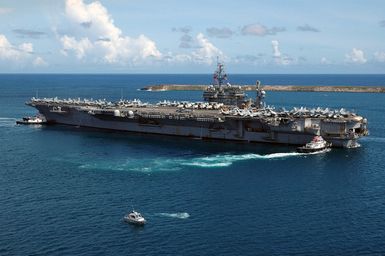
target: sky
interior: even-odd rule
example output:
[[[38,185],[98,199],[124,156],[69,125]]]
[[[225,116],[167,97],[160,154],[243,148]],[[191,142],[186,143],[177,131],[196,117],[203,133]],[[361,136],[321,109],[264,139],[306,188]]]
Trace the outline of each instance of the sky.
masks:
[[[385,74],[385,1],[381,0],[249,0],[226,1],[212,0],[161,0],[24,0],[0,0],[0,73],[204,73],[211,73],[215,67],[217,60],[224,62],[229,73],[280,74]]]

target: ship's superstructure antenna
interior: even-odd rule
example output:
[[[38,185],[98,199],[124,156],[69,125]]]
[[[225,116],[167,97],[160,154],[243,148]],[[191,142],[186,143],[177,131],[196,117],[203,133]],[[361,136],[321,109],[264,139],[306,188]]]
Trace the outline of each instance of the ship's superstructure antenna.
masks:
[[[225,72],[224,68],[224,64],[220,63],[217,59],[217,68],[215,72],[214,73],[213,77],[214,83],[213,81],[214,86],[218,87],[222,87],[222,85],[224,85],[227,80],[227,74]]]
[[[203,95],[204,100],[210,102],[214,102],[219,103],[230,106],[242,106],[245,102],[245,94],[243,89],[239,86],[233,86],[228,82],[228,78],[224,68],[224,64],[220,63],[218,59],[217,63],[217,67],[213,75],[213,84],[208,86],[204,92]]]
[[[258,80],[256,83],[256,98],[255,107],[259,109],[262,109],[264,107],[264,103],[263,101],[265,97],[265,93],[266,94],[264,90],[262,90],[261,82]]]

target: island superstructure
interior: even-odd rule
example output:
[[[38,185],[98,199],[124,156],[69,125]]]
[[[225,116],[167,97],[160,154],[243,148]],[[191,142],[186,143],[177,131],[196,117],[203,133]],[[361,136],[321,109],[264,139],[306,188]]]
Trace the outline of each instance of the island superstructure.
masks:
[[[233,86],[228,82],[223,64],[219,63],[213,78],[213,84],[207,87],[203,94],[204,101],[200,102],[174,101],[165,100],[154,104],[144,103],[138,99],[113,102],[102,100],[72,99],[44,98],[33,98],[25,104],[36,108],[46,119],[48,123],[54,123],[77,126],[133,132],[192,137],[206,139],[215,139],[248,142],[260,142],[302,145],[312,140],[313,136],[321,136],[335,147],[358,147],[358,138],[368,135],[367,120],[363,117],[343,109],[335,110],[317,107],[310,109],[302,107],[289,110],[282,109],[278,110],[264,104],[265,92],[258,80],[256,84],[256,99],[247,98],[241,86]]]

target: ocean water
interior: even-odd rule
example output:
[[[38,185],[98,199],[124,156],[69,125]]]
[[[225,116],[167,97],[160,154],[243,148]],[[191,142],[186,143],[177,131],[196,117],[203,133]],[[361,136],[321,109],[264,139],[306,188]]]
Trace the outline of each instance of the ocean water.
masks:
[[[113,132],[62,126],[15,126],[16,118],[36,113],[34,109],[24,105],[25,101],[37,94],[41,97],[104,98],[114,101],[122,96],[152,102],[165,99],[201,100],[201,92],[146,92],[137,90],[145,85],[164,83],[208,83],[211,75],[0,75],[0,255],[385,255],[385,94],[361,93],[327,93],[267,92],[267,104],[286,107],[301,106],[318,106],[354,110],[369,120],[370,135],[360,141],[362,147],[355,149],[334,149],[328,153],[308,155],[295,153],[295,147],[258,144],[246,144],[196,140],[183,138]],[[253,84],[257,78],[266,84],[335,85],[385,85],[385,75],[232,75],[231,82]],[[122,217],[133,207],[141,212],[149,223],[143,227],[134,227],[123,222]]]

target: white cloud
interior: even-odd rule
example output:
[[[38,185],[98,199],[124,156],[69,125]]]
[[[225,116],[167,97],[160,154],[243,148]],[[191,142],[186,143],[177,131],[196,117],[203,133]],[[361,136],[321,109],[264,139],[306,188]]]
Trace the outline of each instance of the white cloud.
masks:
[[[184,63],[192,61],[192,56],[188,54],[175,54],[171,52],[168,52],[168,53],[164,55],[163,60],[164,60],[169,63]]]
[[[149,58],[154,58],[156,59],[161,57],[161,54],[158,50],[155,43],[142,34],[137,38],[121,37],[114,40],[99,40],[93,44],[103,53],[105,61],[110,63],[121,62],[128,60],[132,61],[133,63],[137,63],[145,60]]]
[[[21,44],[17,46],[12,44],[6,37],[5,35],[0,34],[0,60],[6,61],[6,63],[27,65],[29,66],[32,63],[33,66],[43,66],[47,64],[42,57],[38,56],[34,53],[33,44],[26,42]]]
[[[273,57],[276,64],[283,65],[288,65],[293,63],[294,61],[292,58],[284,54],[282,54],[279,48],[279,42],[276,40],[272,40],[271,43],[272,43],[273,53]]]
[[[66,0],[65,11],[65,15],[72,23],[75,32],[65,34],[58,37],[62,45],[62,53],[68,57],[71,53],[79,59],[86,59],[98,62],[102,61],[106,63],[114,63],[139,65],[151,61],[171,63],[186,63],[190,62],[194,63],[211,65],[218,57],[223,60],[226,58],[222,51],[215,46],[206,36],[200,33],[194,37],[190,35],[191,28],[187,27],[179,30],[189,37],[187,44],[183,49],[190,52],[178,53],[171,53],[163,54],[158,50],[155,42],[143,34],[135,38],[124,35],[121,29],[116,26],[106,8],[99,2],[92,2],[88,4],[81,0]],[[177,28],[173,30],[179,31]]]
[[[281,53],[279,49],[279,42],[276,40],[272,40],[271,43],[272,43],[273,51],[273,57],[277,58],[281,57]]]
[[[7,39],[4,35],[0,34],[0,58],[3,59],[10,60],[19,59],[21,54]]]
[[[379,62],[385,62],[385,52],[375,52],[374,55],[375,60]]]
[[[89,4],[85,4],[82,0],[66,0],[66,16],[78,26],[83,27],[83,37],[79,40],[72,36],[65,35],[60,38],[63,46],[63,53],[68,54],[69,51],[73,51],[79,60],[89,53],[98,58],[102,58],[107,63],[125,62],[138,63],[150,58],[159,59],[162,55],[156,46],[155,42],[144,35],[134,38],[124,36],[121,30],[115,25],[106,8],[99,2],[93,2]]]
[[[109,38],[111,40],[115,40],[121,37],[122,32],[119,28],[114,25],[114,22],[110,16],[106,8],[98,1],[87,4],[84,3],[83,0],[66,0],[65,13],[69,19],[80,25],[84,24],[88,24],[87,26],[95,36],[101,35],[105,38]]]
[[[20,45],[19,48],[22,52],[31,53],[33,53],[33,47],[32,43],[24,43]]]
[[[20,60],[27,59],[33,51],[33,47],[31,43],[24,43],[18,46],[12,45],[4,35],[0,34],[0,59],[5,60],[17,61]]]
[[[188,53],[179,53],[175,54],[171,52],[168,53],[162,58],[169,63],[188,63],[188,62],[200,64],[205,64],[210,65],[216,61],[217,57],[224,61],[228,59],[224,54],[224,53],[208,40],[208,38],[202,33],[198,33],[195,37],[191,37],[189,44],[192,46],[188,47],[195,50]]]
[[[350,63],[363,64],[367,62],[367,60],[363,51],[359,49],[353,48],[351,52],[350,53],[345,55],[345,60]]]
[[[32,64],[37,67],[40,66],[47,66],[47,65],[46,61],[41,57],[40,56],[36,57],[33,61]]]
[[[60,39],[63,46],[62,53],[67,56],[67,55],[69,51],[73,51],[78,59],[82,59],[85,55],[87,51],[93,47],[91,43],[88,38],[83,38],[77,41],[74,37],[70,37],[66,35],[60,38]]]
[[[205,63],[211,65],[216,59],[218,57],[222,59],[225,58],[223,52],[216,47],[201,33],[199,33],[196,38],[198,49],[196,50],[192,53],[193,59],[195,61],[199,63]]]

